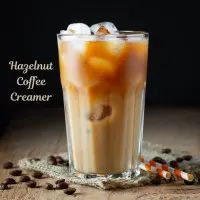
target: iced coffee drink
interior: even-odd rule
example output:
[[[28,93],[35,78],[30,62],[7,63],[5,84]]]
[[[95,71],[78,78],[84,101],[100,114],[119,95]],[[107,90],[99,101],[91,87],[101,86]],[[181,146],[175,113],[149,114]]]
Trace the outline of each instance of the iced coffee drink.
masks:
[[[69,155],[70,159],[70,168],[73,173],[100,175],[107,176],[117,174],[121,174],[134,173],[138,172],[138,158],[140,155],[140,147],[142,138],[143,126],[144,100],[145,94],[147,65],[148,43],[148,34],[143,32],[126,31],[122,32],[116,30],[108,24],[98,24],[90,28],[81,24],[73,24],[66,32],[62,31],[58,36],[58,44],[61,82],[62,84],[64,101]]]

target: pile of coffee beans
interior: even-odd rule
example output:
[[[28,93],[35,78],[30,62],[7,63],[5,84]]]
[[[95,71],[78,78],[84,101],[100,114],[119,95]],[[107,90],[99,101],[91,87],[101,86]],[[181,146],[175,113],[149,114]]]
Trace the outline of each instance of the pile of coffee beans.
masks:
[[[42,172],[38,171],[33,171],[29,177],[26,173],[25,175],[22,170],[15,166],[14,168],[14,164],[12,162],[8,161],[8,162],[3,163],[2,168],[8,170],[9,168],[9,175],[10,175],[17,178],[17,180],[16,180],[13,178],[9,177],[5,179],[1,184],[0,182],[0,190],[5,190],[10,189],[10,185],[12,185],[20,183],[24,183],[25,186],[29,188],[41,188],[41,185],[38,185],[37,181],[36,183],[36,179],[46,178]],[[72,187],[69,187],[69,185],[66,181],[65,183],[65,179],[56,180],[54,185],[50,183],[46,183],[43,185],[42,186],[43,189],[50,190],[63,190],[64,193],[68,195],[71,195],[75,193],[76,191],[76,189]],[[60,156],[52,156],[52,155],[47,158],[47,162],[52,165],[62,165],[60,164],[67,166],[69,165],[69,162],[65,160]],[[41,160],[38,158],[33,158],[30,160],[39,161]]]
[[[192,155],[184,155],[181,157],[177,157],[176,160],[173,160],[169,162],[169,165],[174,168],[178,168],[179,167],[178,163],[180,163],[184,161],[184,160],[186,161],[190,161],[192,159]],[[161,153],[165,154],[169,154],[173,151],[169,148],[165,148],[161,150]],[[155,157],[161,159],[161,160],[163,159],[159,157]]]
[[[49,165],[62,165],[69,166],[69,161],[68,160],[64,160],[61,156],[56,156],[50,155],[49,157],[48,155],[47,161]]]
[[[172,160],[167,163],[167,161],[161,157],[158,157],[158,156],[151,159],[154,160],[156,162],[163,164],[163,165],[168,164],[170,167],[175,168],[179,168],[179,163],[183,162],[185,159],[185,161],[189,161],[193,159],[192,155],[184,155],[181,157],[177,157],[176,160]],[[151,183],[157,185],[161,183],[162,178],[158,176],[152,176],[152,178]],[[164,154],[169,154],[173,151],[169,148],[165,148],[161,150],[161,153]],[[195,183],[195,179],[193,181],[188,181],[184,180],[184,183],[188,185],[191,185]],[[197,183],[199,183],[200,185],[200,172],[199,174],[195,174],[195,177],[197,181]],[[171,178],[174,179],[174,177]]]

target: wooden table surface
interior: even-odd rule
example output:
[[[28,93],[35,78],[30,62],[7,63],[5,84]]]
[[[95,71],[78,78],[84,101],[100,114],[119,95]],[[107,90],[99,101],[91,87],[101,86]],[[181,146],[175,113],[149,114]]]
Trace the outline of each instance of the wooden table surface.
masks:
[[[12,120],[4,133],[0,135],[0,163],[8,160],[15,161],[24,157],[37,157],[66,151],[66,141],[63,109],[39,109],[41,110],[26,111],[26,114],[19,114]],[[48,191],[41,189],[30,189],[22,186],[24,184],[19,184],[12,187],[12,189],[0,191],[0,200],[61,200],[65,199],[98,200],[111,200],[158,199],[182,199],[200,199],[200,185],[188,186],[182,184],[176,185],[172,184],[156,186],[135,187],[130,189],[122,190],[104,191],[86,186],[74,185],[77,189],[77,196],[68,196],[63,193],[63,191]],[[195,153],[200,152],[200,108],[147,108],[145,114],[144,139],[154,143],[164,144],[169,147],[175,147]],[[8,175],[8,170],[0,169],[0,182],[4,180]],[[53,183],[56,180],[50,179],[42,179],[39,184],[48,181]]]

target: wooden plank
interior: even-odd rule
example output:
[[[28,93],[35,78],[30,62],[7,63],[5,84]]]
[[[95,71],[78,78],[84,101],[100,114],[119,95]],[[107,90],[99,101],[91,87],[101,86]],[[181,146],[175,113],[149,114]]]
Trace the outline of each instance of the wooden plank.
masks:
[[[66,151],[66,141],[64,121],[63,110],[59,109],[45,109],[43,110],[27,111],[25,115],[23,114],[16,116],[14,120],[12,121],[3,135],[0,135],[0,163],[8,160],[15,161],[24,157],[37,157]],[[194,153],[200,152],[200,136],[199,132],[200,128],[200,109],[185,109],[169,108],[165,109],[156,108],[152,109],[147,109],[145,116],[145,123],[144,138],[154,143],[161,143],[167,146],[185,149]],[[104,191],[89,187],[76,185],[77,191],[76,199],[87,200],[110,200],[157,199],[200,199],[200,187],[196,185],[194,186],[186,186],[182,184],[177,185],[172,184],[168,185],[139,187],[124,190]],[[74,199],[74,197],[65,195],[62,191],[47,191],[43,189],[28,189],[21,184],[13,186],[12,190],[0,191],[0,200],[51,200]],[[0,174],[0,181],[3,181],[4,178],[8,177],[8,170],[1,169]],[[54,183],[55,180],[49,178],[38,181],[40,185],[46,182]]]

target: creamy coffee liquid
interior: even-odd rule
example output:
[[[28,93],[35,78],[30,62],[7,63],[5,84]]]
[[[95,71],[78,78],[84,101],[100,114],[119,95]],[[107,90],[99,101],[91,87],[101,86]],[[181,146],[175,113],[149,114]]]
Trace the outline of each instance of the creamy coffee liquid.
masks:
[[[139,154],[140,146],[139,146],[142,135],[144,99],[145,90],[148,44],[147,39],[131,40],[133,41],[118,39],[103,41],[99,40],[93,41],[84,41],[80,39],[66,41],[61,39],[59,42],[59,53],[61,80],[63,89],[67,130],[71,146],[69,148],[72,162],[75,170],[82,173],[99,174],[113,174],[125,172],[136,167]]]

